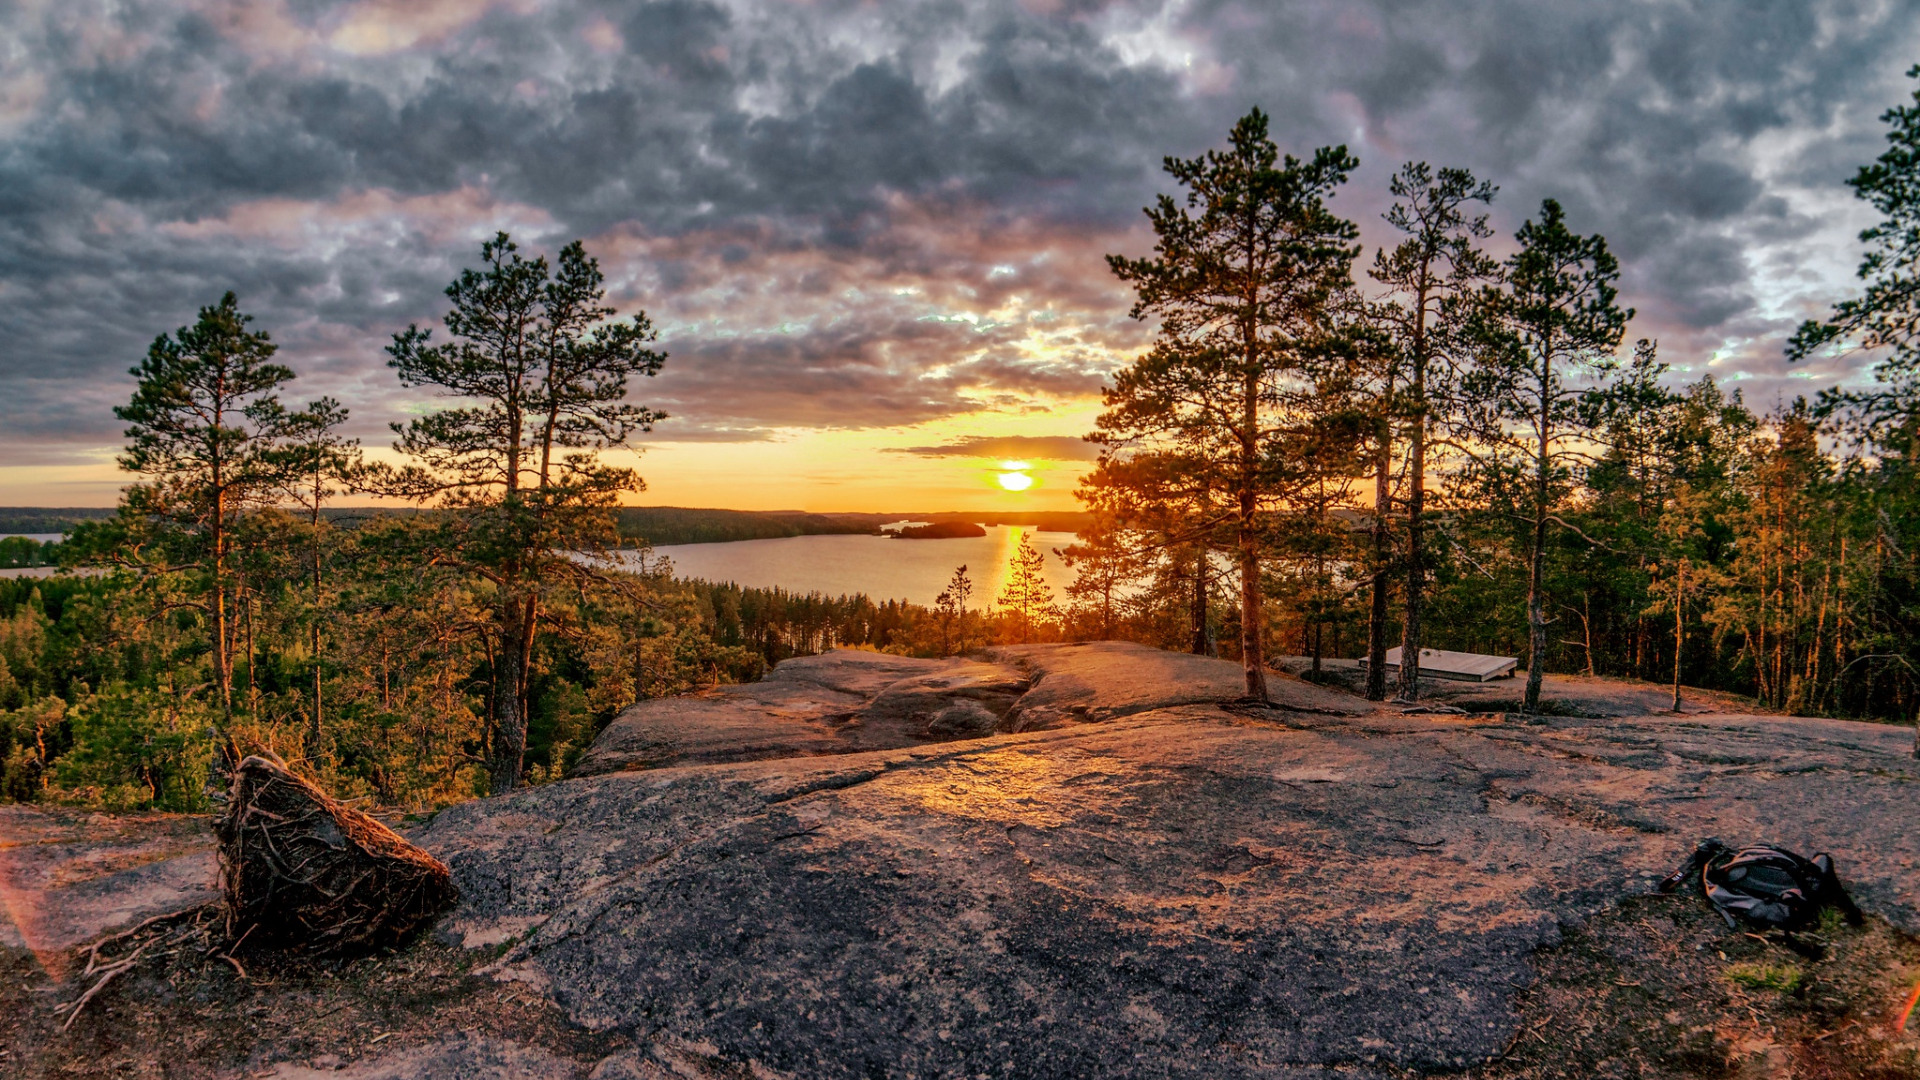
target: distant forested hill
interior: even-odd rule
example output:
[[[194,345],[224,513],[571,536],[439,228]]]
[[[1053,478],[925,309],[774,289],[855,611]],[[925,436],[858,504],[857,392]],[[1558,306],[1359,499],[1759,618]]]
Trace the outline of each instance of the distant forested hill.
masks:
[[[13,533],[63,533],[82,521],[107,519],[117,512],[112,508],[54,508],[32,507],[0,507],[0,534]]]
[[[670,507],[624,507],[619,510],[619,529],[623,542],[634,543],[642,538],[655,545],[723,542],[827,534],[876,534],[880,525],[906,520],[935,523],[959,522],[986,525],[1022,525],[1050,531],[1078,532],[1091,518],[1086,512],[913,512],[820,514],[797,511],[748,511]]]
[[[878,522],[866,520],[873,515],[830,516],[793,511],[747,511],[669,507],[622,507],[619,512],[619,531],[623,542],[633,543],[643,540],[658,545],[725,542],[823,534],[872,534]],[[882,517],[878,520],[898,520]]]
[[[1046,531],[1079,532],[1090,518],[1085,512],[916,512],[816,514],[798,511],[747,511],[674,507],[626,507],[619,509],[619,531],[623,542],[634,543],[643,538],[654,545],[721,542],[826,534],[873,534],[881,524],[908,520],[933,523],[960,522],[987,525],[1023,525]],[[0,533],[62,533],[82,521],[107,519],[116,512],[111,508],[68,508],[0,507]],[[327,519],[348,527],[369,516],[405,516],[421,512],[411,507],[334,507],[324,512]]]

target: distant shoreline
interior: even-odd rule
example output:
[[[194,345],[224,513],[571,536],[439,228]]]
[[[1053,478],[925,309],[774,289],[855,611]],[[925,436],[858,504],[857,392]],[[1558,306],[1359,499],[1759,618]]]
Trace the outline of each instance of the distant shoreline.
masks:
[[[788,510],[768,511],[662,506],[617,508],[618,543],[621,547],[686,545],[810,535],[879,535],[882,526],[905,522],[933,526],[952,524],[1031,527],[1040,531],[1081,533],[1091,524],[1091,515],[1084,511],[809,512]],[[0,507],[0,533],[64,534],[83,522],[107,520],[117,514],[117,508]],[[323,512],[332,521],[380,514],[407,515],[423,512],[413,507],[335,506]]]

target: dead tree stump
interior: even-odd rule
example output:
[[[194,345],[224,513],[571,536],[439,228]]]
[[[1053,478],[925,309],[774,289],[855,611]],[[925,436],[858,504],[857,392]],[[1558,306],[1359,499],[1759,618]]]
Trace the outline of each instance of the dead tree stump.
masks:
[[[397,942],[458,899],[448,866],[369,816],[336,801],[274,759],[250,755],[235,770],[227,809],[216,825],[228,934],[237,943],[323,954],[372,949]]]

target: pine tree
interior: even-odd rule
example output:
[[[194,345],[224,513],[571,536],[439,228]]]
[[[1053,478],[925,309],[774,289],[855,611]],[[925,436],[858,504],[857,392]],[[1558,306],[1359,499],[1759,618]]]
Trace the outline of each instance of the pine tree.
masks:
[[[1023,533],[1008,563],[1008,576],[998,598],[998,604],[1013,615],[1022,645],[1030,643],[1036,623],[1041,620],[1051,621],[1054,613],[1052,590],[1043,577],[1045,556],[1032,546],[1030,533]]]
[[[973,588],[966,564],[958,566],[949,582],[936,599],[934,612],[941,631],[940,649],[942,657],[966,650],[966,620],[968,616],[967,604]]]
[[[1425,163],[1407,163],[1389,182],[1395,203],[1383,217],[1406,237],[1390,252],[1378,251],[1370,274],[1387,292],[1378,310],[1396,343],[1406,384],[1397,395],[1391,385],[1384,388],[1383,428],[1388,414],[1405,422],[1407,453],[1405,570],[1400,668],[1395,696],[1409,702],[1418,698],[1418,661],[1422,640],[1422,602],[1427,578],[1426,503],[1427,447],[1448,395],[1434,380],[1447,374],[1435,361],[1461,356],[1474,293],[1498,274],[1498,266],[1476,246],[1493,234],[1485,214],[1471,214],[1471,203],[1490,204],[1497,189],[1463,169],[1442,168],[1437,174]],[[1376,473],[1375,570],[1367,697],[1385,698],[1385,508],[1393,453],[1390,429],[1377,439]]]
[[[1109,600],[1122,579],[1160,576],[1171,586],[1184,587],[1185,644],[1194,655],[1215,655],[1215,639],[1210,626],[1210,586],[1214,579],[1211,554],[1229,542],[1233,513],[1202,463],[1176,451],[1135,451],[1117,445],[1103,454],[1099,464],[1083,478],[1077,494],[1093,515],[1093,526],[1081,534],[1093,538],[1062,553],[1072,565],[1078,560],[1083,578],[1092,573],[1090,582],[1108,580],[1103,589]],[[1108,441],[1108,435],[1096,432],[1094,441]]]
[[[328,527],[321,517],[325,502],[359,480],[365,472],[356,440],[339,433],[350,413],[332,397],[323,397],[287,418],[283,445],[274,453],[283,493],[306,514],[310,589],[308,621],[312,695],[306,742],[308,757],[318,754],[323,727],[323,628],[324,619],[323,568]]]
[[[1136,289],[1135,318],[1160,317],[1160,336],[1152,351],[1116,376],[1098,424],[1107,441],[1154,440],[1200,465],[1203,479],[1230,505],[1240,589],[1240,649],[1248,697],[1266,701],[1261,575],[1262,517],[1310,479],[1317,464],[1317,376],[1331,345],[1325,317],[1333,297],[1348,286],[1358,229],[1326,208],[1325,202],[1358,164],[1343,147],[1320,148],[1308,162],[1281,156],[1268,135],[1267,117],[1256,108],[1234,126],[1227,147],[1191,160],[1165,159],[1166,172],[1187,190],[1183,203],[1165,194],[1146,212],[1157,236],[1155,255],[1144,260],[1109,255],[1110,268]]]
[[[1805,323],[1789,344],[1788,359],[1798,360],[1834,349],[1858,349],[1878,353],[1873,386],[1823,392],[1814,417],[1841,419],[1858,452],[1848,468],[1862,517],[1873,523],[1865,538],[1875,566],[1869,604],[1861,613],[1879,647],[1859,657],[1867,701],[1886,694],[1916,715],[1914,756],[1920,757],[1920,711],[1905,705],[1920,689],[1920,586],[1920,89],[1915,89],[1910,104],[1893,107],[1881,117],[1889,126],[1886,150],[1848,182],[1882,217],[1859,236],[1868,248],[1857,275],[1866,284],[1861,296],[1838,303],[1828,321]],[[1920,64],[1906,74],[1920,80]]]
[[[1069,629],[1075,639],[1117,640],[1126,596],[1144,574],[1147,560],[1124,530],[1112,528],[1112,522],[1096,518],[1092,525],[1080,531],[1078,542],[1054,551],[1076,573],[1071,583],[1066,586]]]
[[[405,383],[476,403],[425,415],[402,427],[396,448],[418,463],[385,478],[384,489],[453,511],[440,554],[490,583],[495,591],[495,645],[489,771],[495,793],[517,787],[523,765],[532,656],[545,594],[593,574],[592,561],[605,558],[617,536],[613,512],[619,495],[644,488],[633,470],[605,466],[592,451],[620,446],[665,415],[626,402],[632,377],[656,375],[666,356],[647,347],[656,336],[644,312],[617,323],[615,309],[604,305],[604,277],[578,240],[561,250],[557,272],[543,258],[524,260],[505,232],[482,245],[483,271],[466,270],[445,290],[453,306],[444,319],[451,341],[431,345],[430,332],[411,326],[392,340],[390,365]]]
[[[287,430],[287,414],[277,398],[280,388],[295,377],[292,370],[271,360],[277,348],[266,333],[247,330],[252,318],[239,312],[236,295],[228,291],[217,305],[202,308],[195,324],[155,339],[143,361],[130,371],[138,381],[129,404],[115,408],[115,416],[128,423],[129,445],[118,464],[146,480],[126,490],[122,517],[131,521],[163,521],[177,529],[182,550],[166,571],[194,571],[200,578],[194,603],[211,622],[212,658],[222,720],[230,729],[233,717],[236,580],[234,534],[243,512],[272,502],[283,472],[273,453]]]
[[[1576,463],[1586,459],[1583,437],[1590,433],[1589,380],[1607,375],[1618,366],[1613,355],[1634,312],[1616,305],[1618,265],[1601,236],[1580,236],[1567,228],[1561,205],[1545,199],[1538,221],[1527,221],[1515,236],[1520,248],[1507,262],[1504,288],[1485,290],[1474,372],[1468,381],[1473,432],[1497,460],[1488,475],[1507,473],[1526,477],[1517,502],[1526,520],[1528,667],[1524,709],[1537,710],[1547,651],[1545,568],[1550,527],[1565,524],[1556,513]]]
[[[1845,410],[1855,419],[1857,431],[1869,441],[1920,461],[1920,89],[1914,90],[1912,105],[1896,106],[1881,116],[1890,126],[1887,149],[1873,164],[1862,167],[1848,184],[1882,216],[1882,220],[1859,235],[1868,250],[1856,274],[1867,285],[1862,296],[1839,303],[1827,322],[1804,322],[1788,345],[1788,359],[1798,361],[1839,345],[1884,353],[1876,368],[1877,385],[1868,389],[1830,392],[1823,403],[1827,412]],[[1907,71],[1909,78],[1920,78],[1920,64]]]

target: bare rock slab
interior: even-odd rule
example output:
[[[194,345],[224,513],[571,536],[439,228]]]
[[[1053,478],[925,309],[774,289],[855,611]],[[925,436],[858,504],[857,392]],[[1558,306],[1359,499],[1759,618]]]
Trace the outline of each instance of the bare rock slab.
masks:
[[[930,660],[851,650],[784,661],[761,682],[720,688],[698,696],[649,700],[626,709],[604,730],[574,769],[574,775],[585,776],[625,770],[841,754],[906,747],[989,734],[1026,689],[1027,677],[1015,667],[966,659]]]
[[[1558,937],[1554,915],[1526,899],[1531,880],[1448,885],[1458,868],[1413,844],[1397,815],[1377,813],[1383,780],[1317,736],[1179,714],[912,752],[605,776],[528,792],[485,814],[463,806],[442,815],[419,839],[450,862],[469,902],[449,929],[485,942],[519,937],[501,972],[546,987],[574,1020],[591,1028],[671,1032],[794,1076],[1246,1076],[1305,1075],[1387,1054],[1407,1064],[1456,1067],[1497,1052],[1515,1022],[1511,999],[1532,949]],[[1478,794],[1433,771],[1395,787],[1465,818],[1478,814]],[[1332,768],[1351,778],[1337,786],[1296,779]]]
[[[994,658],[1034,671],[1034,684],[1011,711],[1006,731],[1046,730],[1072,723],[1097,722],[1180,705],[1233,701],[1245,694],[1245,675],[1239,663],[1123,642],[1095,642],[1053,645],[1011,646],[993,650]],[[1280,672],[1268,672],[1269,698],[1277,707],[1352,714],[1368,712],[1370,707],[1350,695],[1311,684]]]
[[[787,1076],[1266,1077],[1385,1076],[1401,1068],[1461,1068],[1497,1053],[1513,1035],[1531,953],[1607,903],[1648,889],[1705,834],[1831,851],[1861,906],[1909,930],[1920,929],[1910,732],[1876,725],[1740,716],[1561,719],[1539,726],[1347,711],[1226,710],[1200,702],[1048,730],[893,750],[600,775],[450,809],[415,837],[449,864],[466,900],[442,929],[471,945],[507,946],[493,973],[538,987],[584,1027],[699,1044],[739,1066]],[[1036,655],[1024,663],[1038,693],[1052,676],[1116,662],[1110,649],[1085,661]],[[1154,679],[1122,694],[1093,679],[1090,718],[1140,703]]]
[[[61,951],[155,915],[177,911],[219,898],[213,838],[203,817],[161,814],[115,815],[50,807],[0,806],[0,908],[0,946],[26,948],[57,965]]]

